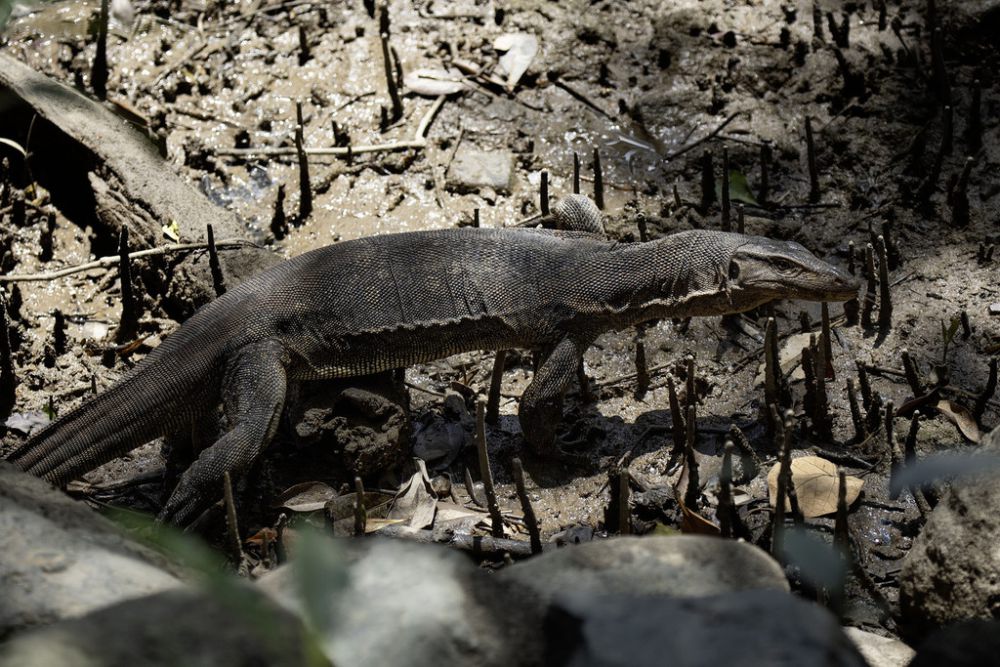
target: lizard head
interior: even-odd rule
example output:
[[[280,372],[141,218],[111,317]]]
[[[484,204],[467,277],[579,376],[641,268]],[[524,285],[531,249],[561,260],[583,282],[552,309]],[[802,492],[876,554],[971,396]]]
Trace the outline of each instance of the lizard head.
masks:
[[[848,273],[822,260],[798,243],[791,241],[783,241],[760,237],[742,237],[743,241],[737,245],[730,257],[727,276],[729,288],[743,292],[744,299],[761,303],[775,299],[797,299],[815,301],[845,301],[855,297],[859,288],[859,282]]]

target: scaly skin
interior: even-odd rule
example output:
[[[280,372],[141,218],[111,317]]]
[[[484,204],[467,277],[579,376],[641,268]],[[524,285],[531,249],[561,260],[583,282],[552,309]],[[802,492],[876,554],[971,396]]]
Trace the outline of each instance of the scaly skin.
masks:
[[[60,485],[150,440],[189,426],[222,403],[231,427],[188,468],[168,500],[160,518],[184,523],[220,495],[222,473],[247,471],[273,437],[291,384],[304,380],[358,376],[411,365],[466,351],[528,348],[542,351],[543,361],[520,402],[519,416],[528,445],[543,451],[552,446],[566,388],[574,378],[583,353],[599,334],[654,319],[738,313],[778,298],[839,301],[855,296],[858,286],[851,276],[824,262],[796,243],[711,231],[686,231],[645,243],[620,244],[599,239],[600,213],[579,195],[556,207],[555,214],[577,233],[506,229],[459,229],[386,235],[330,245],[279,264],[203,307],[113,388],[69,413],[34,436],[9,458],[20,467]]]

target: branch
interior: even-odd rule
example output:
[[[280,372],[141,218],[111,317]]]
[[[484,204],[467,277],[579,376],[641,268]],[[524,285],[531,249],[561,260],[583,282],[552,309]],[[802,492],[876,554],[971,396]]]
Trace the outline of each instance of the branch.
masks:
[[[710,133],[679,149],[678,150],[663,157],[665,161],[672,160],[686,153],[718,135],[727,125],[744,112],[738,111],[733,113]]]
[[[438,96],[420,121],[412,139],[378,144],[341,147],[309,148],[303,149],[304,154],[312,156],[345,156],[349,154],[357,155],[362,153],[383,152],[410,149],[421,149],[426,147],[427,143],[426,133],[431,122],[445,101],[446,96]],[[221,149],[215,151],[216,155],[238,157],[296,155],[298,151],[293,147],[257,147],[259,148]]]
[[[52,272],[31,274],[9,275],[0,275],[0,283],[39,281],[49,281],[77,273],[99,268],[117,266],[120,260],[119,255],[102,257],[93,261],[69,267]],[[207,243],[188,243],[186,244],[171,244],[129,253],[129,258],[134,259],[143,257],[156,256],[192,250],[201,250],[209,248]],[[252,242],[241,240],[224,240],[215,243],[217,248],[225,248],[253,246]]]

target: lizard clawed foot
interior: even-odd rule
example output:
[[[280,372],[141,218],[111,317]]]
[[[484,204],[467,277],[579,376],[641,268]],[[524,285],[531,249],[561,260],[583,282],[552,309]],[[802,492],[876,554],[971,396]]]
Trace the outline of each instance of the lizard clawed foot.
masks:
[[[197,489],[187,485],[183,479],[174,490],[157,516],[157,522],[170,523],[180,526],[186,526],[192,524],[208,507],[213,502]]]

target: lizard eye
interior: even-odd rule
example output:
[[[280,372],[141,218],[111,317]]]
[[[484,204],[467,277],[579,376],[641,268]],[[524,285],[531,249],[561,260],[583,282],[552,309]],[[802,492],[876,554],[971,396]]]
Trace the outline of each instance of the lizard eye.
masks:
[[[740,267],[737,261],[731,261],[729,265],[728,276],[730,280],[737,280],[740,275]]]
[[[779,257],[771,260],[772,265],[776,268],[781,271],[787,271],[793,269],[793,264],[789,261],[785,259]]]

